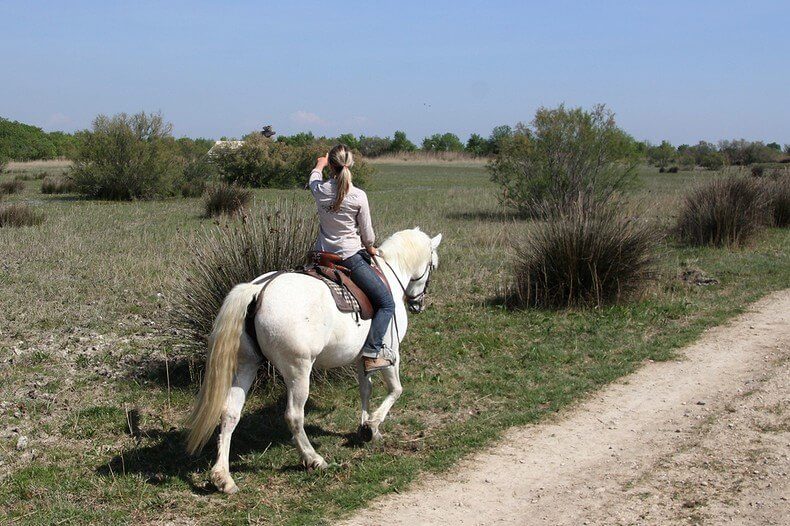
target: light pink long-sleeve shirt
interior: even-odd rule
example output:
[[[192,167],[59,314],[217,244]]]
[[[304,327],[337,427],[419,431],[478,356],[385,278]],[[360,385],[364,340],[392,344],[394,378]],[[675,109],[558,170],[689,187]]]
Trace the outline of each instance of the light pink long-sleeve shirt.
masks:
[[[330,252],[338,255],[344,259],[373,244],[375,240],[375,236],[372,224],[369,205],[366,193],[352,184],[337,212],[330,211],[336,199],[336,182],[333,178],[323,182],[322,173],[317,170],[313,170],[310,175],[309,186],[317,205],[320,227],[314,250]]]

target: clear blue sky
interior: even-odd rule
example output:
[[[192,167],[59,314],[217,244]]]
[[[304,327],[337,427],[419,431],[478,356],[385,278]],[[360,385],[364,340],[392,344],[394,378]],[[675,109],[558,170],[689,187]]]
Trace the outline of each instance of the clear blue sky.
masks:
[[[464,139],[473,131],[487,135],[495,125],[530,120],[538,106],[607,104],[616,112],[619,124],[637,138],[676,143],[740,137],[790,143],[790,4],[780,1],[488,1],[308,2],[214,1],[122,2],[94,1],[0,1],[0,116],[65,131],[88,127],[95,114],[161,110],[179,136],[239,136],[268,122],[283,134],[304,130],[331,135],[346,132],[387,135],[400,128],[416,141],[433,132],[453,131]]]

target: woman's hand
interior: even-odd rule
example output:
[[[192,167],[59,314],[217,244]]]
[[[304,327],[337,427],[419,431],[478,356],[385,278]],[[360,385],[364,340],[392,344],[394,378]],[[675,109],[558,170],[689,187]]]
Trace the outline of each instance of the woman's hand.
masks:
[[[322,171],[328,164],[329,163],[328,158],[328,154],[326,155],[318,158],[314,169],[320,171]]]
[[[375,246],[371,245],[366,247],[366,251],[372,256],[377,256],[379,255],[379,251],[378,250]]]

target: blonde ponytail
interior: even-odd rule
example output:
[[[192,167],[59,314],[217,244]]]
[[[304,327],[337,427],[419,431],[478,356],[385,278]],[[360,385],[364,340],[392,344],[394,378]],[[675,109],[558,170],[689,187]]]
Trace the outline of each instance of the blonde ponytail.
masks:
[[[350,149],[342,143],[332,148],[328,155],[330,167],[332,170],[336,183],[336,198],[331,208],[331,212],[337,212],[341,206],[352,185],[352,174],[350,168],[354,165],[353,155]]]

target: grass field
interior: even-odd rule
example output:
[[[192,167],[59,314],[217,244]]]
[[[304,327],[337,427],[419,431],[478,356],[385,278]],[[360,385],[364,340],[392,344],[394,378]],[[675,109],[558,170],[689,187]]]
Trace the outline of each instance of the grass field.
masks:
[[[767,292],[790,286],[790,230],[769,229],[750,246],[735,250],[678,248],[672,241],[656,239],[660,272],[643,296],[623,305],[591,310],[509,312],[495,301],[508,269],[508,239],[530,225],[498,207],[495,188],[479,163],[377,163],[378,174],[368,191],[379,236],[418,225],[431,234],[444,233],[427,312],[413,319],[402,350],[404,394],[383,426],[384,442],[363,447],[354,436],[359,406],[355,381],[349,375],[313,386],[305,427],[318,452],[333,466],[324,473],[304,472],[282,417],[284,388],[275,382],[255,384],[232,444],[231,471],[242,491],[230,498],[213,492],[206,477],[215,453],[211,446],[195,459],[184,455],[181,424],[198,386],[191,384],[188,361],[168,345],[167,311],[180,277],[177,270],[189,255],[190,233],[214,225],[202,217],[199,199],[119,203],[40,194],[40,180],[27,179],[23,193],[5,197],[4,201],[28,201],[47,213],[45,222],[38,227],[0,229],[0,477],[0,522],[19,524],[156,524],[174,520],[176,524],[314,524],[348,513],[378,495],[403,488],[422,471],[446,469],[461,456],[495,439],[506,427],[538,421],[649,360],[665,360],[708,327],[724,321]],[[695,180],[713,175],[702,173],[661,174],[645,169],[632,193],[633,207],[651,220],[668,225],[680,197]],[[678,276],[685,269],[696,269],[720,281],[703,287],[684,283]],[[307,202],[310,196],[301,191],[256,191],[257,202],[288,196]],[[13,167],[13,175],[62,170],[62,166]],[[17,452],[20,434],[29,442]]]

